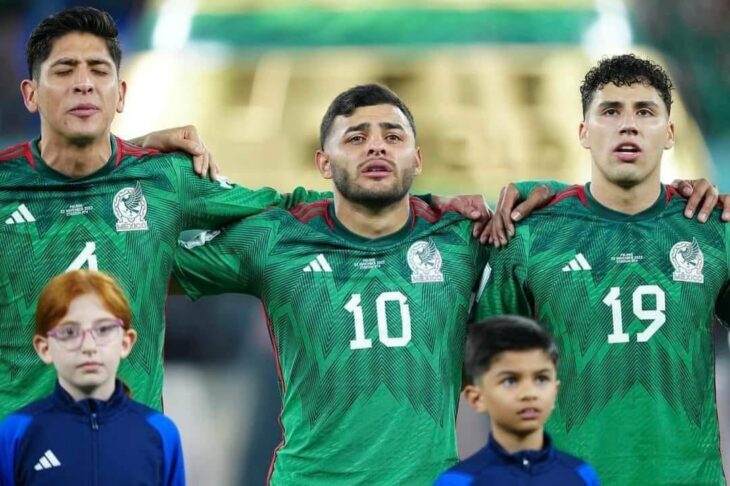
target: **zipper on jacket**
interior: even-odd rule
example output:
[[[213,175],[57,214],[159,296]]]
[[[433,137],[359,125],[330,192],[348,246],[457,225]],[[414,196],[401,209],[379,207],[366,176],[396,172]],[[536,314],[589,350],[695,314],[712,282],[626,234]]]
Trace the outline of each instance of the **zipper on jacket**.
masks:
[[[95,405],[92,400],[91,404],[90,425],[92,430],[91,434],[92,438],[91,442],[92,446],[92,466],[93,486],[99,486],[99,470],[100,466],[99,461],[100,461],[99,454],[99,429],[98,416]]]

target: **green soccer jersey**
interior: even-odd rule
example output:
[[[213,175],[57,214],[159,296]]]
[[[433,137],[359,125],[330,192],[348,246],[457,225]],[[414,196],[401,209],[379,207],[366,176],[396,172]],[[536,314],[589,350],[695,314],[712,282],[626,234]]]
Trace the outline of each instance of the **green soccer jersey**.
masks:
[[[194,175],[191,158],[178,154],[162,154],[132,146],[112,136],[112,157],[103,168],[88,177],[73,180],[49,168],[40,157],[37,141],[23,143],[0,152],[0,334],[0,419],[20,407],[51,392],[55,376],[53,368],[42,363],[32,348],[35,306],[41,290],[52,277],[67,270],[85,268],[104,270],[118,279],[131,303],[134,325],[140,336],[129,358],[122,363],[119,374],[130,388],[135,400],[160,409],[163,376],[162,357],[166,292],[179,232],[187,228],[213,228],[259,212],[266,206],[319,198],[319,194],[298,190],[286,200],[271,188],[253,191],[222,181],[218,183]]]
[[[575,186],[560,194],[551,206],[534,214],[518,227],[516,237],[506,248],[492,255],[486,285],[477,305],[477,319],[508,313],[536,316],[555,337],[561,355],[558,374],[561,381],[556,407],[547,426],[558,447],[593,464],[605,485],[642,485],[651,484],[712,485],[725,484],[720,453],[714,378],[713,310],[727,305],[725,289],[730,279],[730,225],[722,224],[717,210],[706,225],[683,217],[685,202],[672,188],[663,187],[659,200],[644,212],[630,216],[607,209],[592,198],[588,186]]]
[[[303,206],[291,212],[276,208],[232,226],[209,244],[176,254],[174,274],[191,297],[228,292],[249,293],[262,298],[270,327],[270,332],[277,359],[283,405],[281,417],[284,439],[272,462],[271,483],[277,485],[430,485],[438,474],[457,462],[455,419],[460,388],[465,330],[476,286],[489,251],[470,236],[472,223],[449,211],[438,217],[421,201],[411,197],[411,219],[397,234],[374,240],[364,239],[347,231],[336,219],[330,201]]]

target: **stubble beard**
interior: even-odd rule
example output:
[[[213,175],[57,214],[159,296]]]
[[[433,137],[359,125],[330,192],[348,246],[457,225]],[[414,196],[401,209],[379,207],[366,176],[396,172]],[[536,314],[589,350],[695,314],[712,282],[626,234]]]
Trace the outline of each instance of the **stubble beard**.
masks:
[[[383,209],[401,201],[410,192],[414,177],[414,173],[412,168],[406,168],[401,170],[398,178],[392,186],[378,190],[369,190],[360,186],[352,181],[350,176],[346,170],[340,170],[333,165],[333,181],[335,186],[341,195],[347,200],[351,202],[374,210]]]

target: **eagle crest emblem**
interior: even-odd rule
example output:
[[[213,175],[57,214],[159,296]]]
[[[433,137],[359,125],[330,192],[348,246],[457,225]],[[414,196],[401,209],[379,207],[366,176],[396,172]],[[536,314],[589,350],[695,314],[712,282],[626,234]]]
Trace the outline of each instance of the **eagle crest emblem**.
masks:
[[[411,279],[412,283],[442,282],[444,278],[441,271],[442,259],[441,255],[433,240],[429,239],[428,241],[416,241],[409,249],[407,255],[407,262],[412,272]]]
[[[697,241],[694,237],[692,242],[682,241],[675,244],[670,251],[670,260],[675,270],[673,273],[673,280],[678,281],[697,283],[704,283],[704,277],[702,271],[704,264],[704,257]]]
[[[135,187],[128,187],[118,191],[114,197],[113,204],[113,210],[117,219],[116,228],[117,232],[148,230],[148,225],[145,218],[147,211],[147,204],[145,196],[143,194],[141,185],[138,181]]]

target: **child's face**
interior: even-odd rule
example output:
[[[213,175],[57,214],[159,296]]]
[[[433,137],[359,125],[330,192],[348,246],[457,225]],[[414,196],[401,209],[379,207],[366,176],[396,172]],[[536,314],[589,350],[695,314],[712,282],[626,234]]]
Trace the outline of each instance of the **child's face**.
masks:
[[[470,385],[465,388],[465,395],[467,399],[478,412],[489,415],[491,420],[491,427],[513,435],[522,436],[540,430],[549,417],[553,409],[559,385],[556,376],[555,366],[549,355],[542,349],[521,351],[507,351],[497,355],[489,368],[475,385]]]
[[[120,360],[128,356],[136,339],[136,331],[126,330],[116,324],[117,317],[107,310],[97,295],[92,293],[79,296],[71,301],[67,312],[52,331],[55,335],[42,336],[36,335],[34,339],[34,345],[38,354],[44,362],[55,366],[61,384],[75,399],[90,398],[108,398],[113,390],[117,370]],[[80,343],[72,339],[64,342],[62,338],[73,333],[74,326],[83,332]],[[96,327],[98,337],[97,339],[90,331]]]

